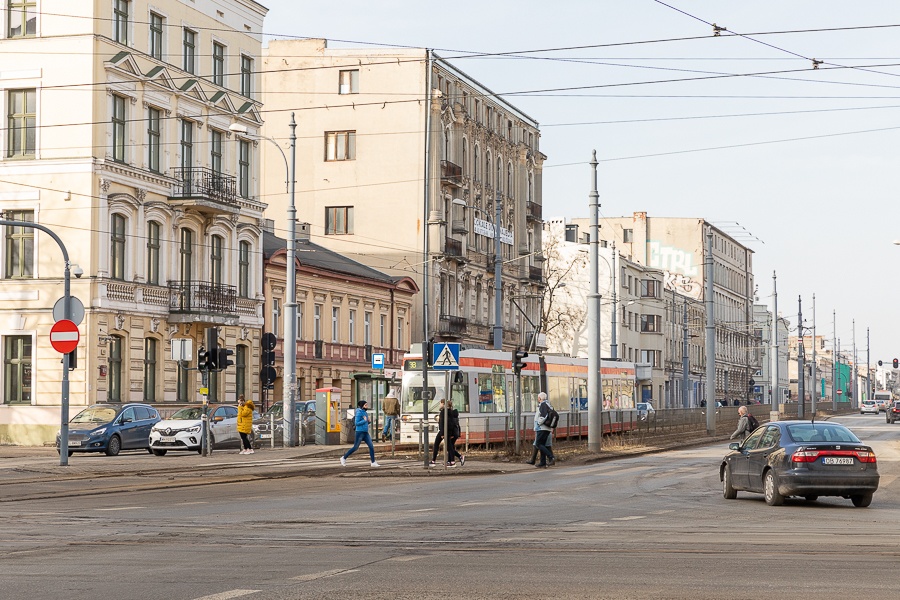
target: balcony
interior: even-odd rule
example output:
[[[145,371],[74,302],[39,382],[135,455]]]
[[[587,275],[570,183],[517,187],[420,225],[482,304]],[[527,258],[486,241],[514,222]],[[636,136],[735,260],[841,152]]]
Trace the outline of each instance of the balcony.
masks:
[[[441,162],[441,177],[442,183],[446,183],[457,187],[461,187],[462,181],[462,167],[449,161],[443,160]]]
[[[529,201],[527,202],[526,219],[529,221],[542,221],[542,205]]]
[[[543,278],[542,268],[535,266],[528,266],[529,280],[537,282],[542,282]]]
[[[169,199],[173,205],[187,207],[214,214],[233,213],[239,209],[235,177],[216,172],[208,168],[199,167],[183,168],[173,168],[173,176],[176,180],[172,188],[172,193]]]
[[[463,259],[463,253],[462,242],[458,240],[449,237],[445,237],[444,254],[445,256],[459,259]]]
[[[187,323],[196,320],[214,322],[224,322],[237,321],[237,288],[234,286],[191,281],[192,282],[170,282],[170,313],[174,315],[180,314],[191,316]],[[206,315],[208,319],[196,319],[197,315]]]
[[[441,336],[446,337],[462,337],[466,332],[467,320],[463,317],[455,316],[441,315],[436,333]]]
[[[465,219],[455,219],[451,221],[451,227],[452,233],[457,234],[467,234],[468,230],[467,223]]]

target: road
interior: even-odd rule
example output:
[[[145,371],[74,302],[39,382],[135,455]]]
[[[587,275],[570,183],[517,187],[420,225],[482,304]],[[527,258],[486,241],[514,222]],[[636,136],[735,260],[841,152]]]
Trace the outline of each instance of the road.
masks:
[[[895,598],[900,588],[895,570],[900,554],[900,425],[886,425],[883,416],[838,417],[877,450],[882,481],[871,508],[857,509],[847,500],[826,497],[815,503],[790,500],[782,507],[768,507],[760,496],[740,493],[737,500],[723,500],[717,474],[724,443],[590,465],[470,477],[417,478],[371,477],[367,469],[349,468],[328,476],[266,480],[196,487],[5,503],[0,518],[0,597],[141,600],[353,598],[620,598],[699,599],[793,597],[824,599]]]

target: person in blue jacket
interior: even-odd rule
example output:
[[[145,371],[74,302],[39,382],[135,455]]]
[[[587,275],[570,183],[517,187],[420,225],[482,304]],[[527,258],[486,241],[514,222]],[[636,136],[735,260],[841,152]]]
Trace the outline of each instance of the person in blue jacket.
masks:
[[[355,425],[355,442],[352,448],[347,451],[340,459],[342,466],[346,466],[346,459],[355,452],[363,441],[367,444],[369,451],[371,462],[371,467],[377,467],[381,466],[375,460],[374,448],[369,430],[370,418],[367,412],[368,406],[368,402],[364,400],[360,400],[357,404],[354,421]]]

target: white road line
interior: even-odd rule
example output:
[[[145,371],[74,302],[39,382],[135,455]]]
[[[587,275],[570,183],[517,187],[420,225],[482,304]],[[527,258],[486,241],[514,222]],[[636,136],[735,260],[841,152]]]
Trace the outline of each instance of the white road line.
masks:
[[[645,518],[646,517],[641,515],[641,516],[636,515],[634,516],[629,516],[625,517],[613,518],[610,520],[617,521],[625,521],[636,520]]]
[[[250,590],[236,589],[216,594],[200,597],[193,600],[226,600],[256,593],[261,590]]]
[[[124,507],[102,508],[93,509],[96,511],[112,511],[129,510],[133,510],[146,509],[146,507],[140,506],[128,506]]]
[[[358,569],[336,569],[332,570],[315,573],[293,577],[290,579],[293,581],[311,581],[317,579],[331,577],[340,574],[350,573],[358,571]]]

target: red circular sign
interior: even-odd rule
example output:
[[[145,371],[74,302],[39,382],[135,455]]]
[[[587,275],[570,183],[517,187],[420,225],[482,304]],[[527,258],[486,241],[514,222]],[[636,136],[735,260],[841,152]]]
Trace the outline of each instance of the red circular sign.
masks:
[[[50,341],[53,348],[60,353],[66,354],[75,350],[80,339],[80,334],[77,325],[73,322],[69,320],[59,320],[53,326],[50,331]]]

